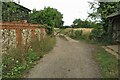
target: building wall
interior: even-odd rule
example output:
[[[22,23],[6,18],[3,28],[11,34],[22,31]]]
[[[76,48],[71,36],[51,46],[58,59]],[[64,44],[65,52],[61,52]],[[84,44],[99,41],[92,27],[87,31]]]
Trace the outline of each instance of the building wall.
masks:
[[[113,39],[118,42],[120,42],[120,16],[118,16],[118,17],[114,19],[113,26]]]

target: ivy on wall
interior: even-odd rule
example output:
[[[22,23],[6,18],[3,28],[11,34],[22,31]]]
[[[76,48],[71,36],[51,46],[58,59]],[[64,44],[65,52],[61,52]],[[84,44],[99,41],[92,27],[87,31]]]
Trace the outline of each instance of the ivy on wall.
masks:
[[[22,6],[14,2],[2,2],[2,20],[5,21],[14,21],[23,20],[27,20],[28,16],[28,14],[30,10],[29,10],[26,8],[25,8]]]

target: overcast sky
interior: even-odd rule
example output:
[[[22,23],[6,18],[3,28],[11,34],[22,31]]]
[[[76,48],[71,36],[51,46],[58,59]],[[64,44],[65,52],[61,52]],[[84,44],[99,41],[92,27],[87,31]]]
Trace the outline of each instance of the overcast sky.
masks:
[[[64,25],[71,25],[74,20],[74,19],[79,18],[83,19],[82,20],[87,18],[88,14],[87,12],[89,11],[89,6],[88,1],[94,1],[92,0],[20,0],[20,4],[32,10],[35,8],[38,10],[44,9],[44,7],[46,7],[50,6],[50,7],[58,9],[58,11],[60,11],[63,15],[64,19],[63,17],[63,21],[65,21]]]

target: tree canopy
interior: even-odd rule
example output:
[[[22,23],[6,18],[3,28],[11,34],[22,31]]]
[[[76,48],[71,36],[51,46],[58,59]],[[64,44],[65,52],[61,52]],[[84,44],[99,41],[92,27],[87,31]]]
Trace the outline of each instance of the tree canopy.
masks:
[[[62,21],[63,15],[56,9],[48,7],[46,8],[45,6],[44,10],[36,11],[34,8],[33,13],[30,14],[30,19],[28,20],[32,23],[35,23],[46,24],[53,27],[58,27],[62,26],[64,22]]]
[[[94,22],[89,21],[87,20],[75,19],[73,22],[72,27],[75,28],[92,28],[97,26],[98,25]]]
[[[108,43],[112,43],[113,39],[112,36],[113,38],[113,28],[111,24],[110,26],[111,22],[110,24],[109,21],[108,16],[114,13],[118,12],[119,5],[118,2],[100,2],[96,1],[94,2],[89,2],[90,4],[90,8],[92,11],[92,13],[89,13],[89,17],[94,20],[96,21],[99,17],[101,20],[101,22],[100,22],[102,26],[103,27],[101,27],[98,29],[96,28],[93,33],[96,37],[97,35],[96,39],[100,39],[101,42],[102,41],[106,42],[107,40]],[[100,34],[100,38],[99,38],[98,34],[95,33],[98,32]]]
[[[89,13],[89,17],[95,20],[99,18],[101,18],[102,22],[101,20],[101,24],[103,25],[105,31],[109,30],[108,29],[108,21],[107,17],[112,14],[118,11],[118,2],[89,2],[90,4],[90,9],[94,10],[91,12],[93,13]],[[96,7],[96,5],[97,5],[97,6]]]

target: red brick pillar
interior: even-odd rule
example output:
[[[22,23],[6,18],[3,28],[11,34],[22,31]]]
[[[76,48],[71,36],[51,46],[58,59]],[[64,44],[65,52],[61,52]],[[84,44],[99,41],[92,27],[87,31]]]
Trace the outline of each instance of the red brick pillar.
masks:
[[[20,47],[22,46],[22,30],[20,29],[16,29],[16,36],[17,46]]]
[[[40,34],[42,40],[44,37],[44,28],[40,28],[41,32],[41,36]]]
[[[32,38],[36,37],[35,36],[35,29],[33,29],[31,30],[32,34]]]

